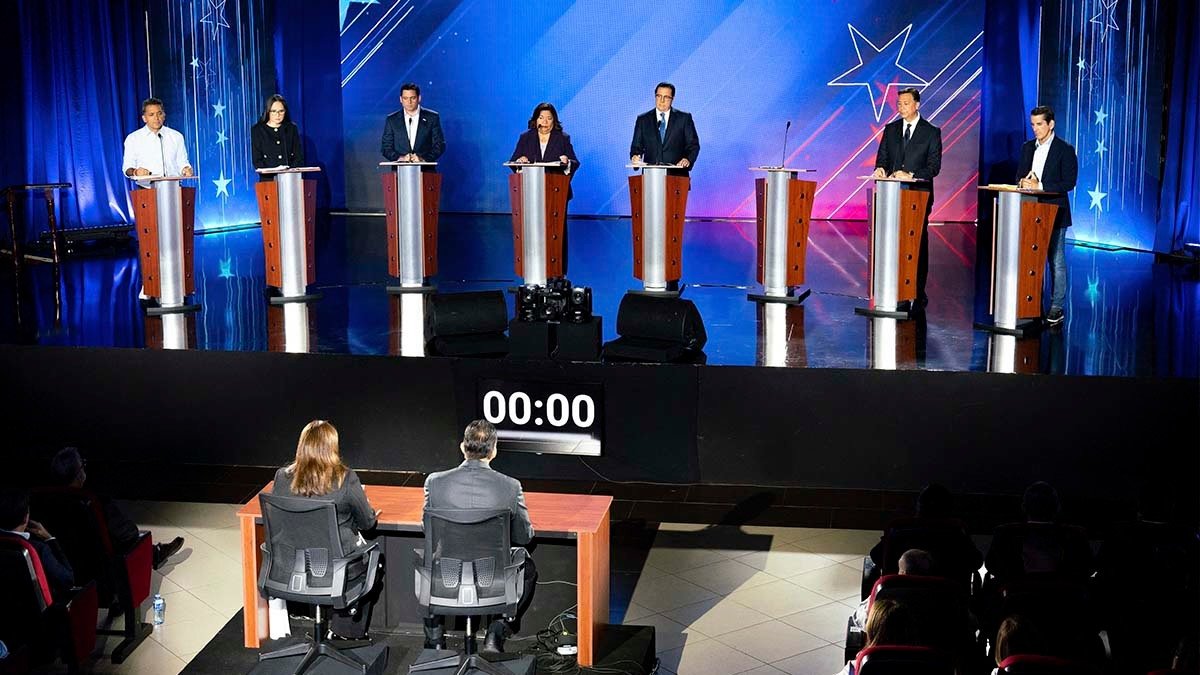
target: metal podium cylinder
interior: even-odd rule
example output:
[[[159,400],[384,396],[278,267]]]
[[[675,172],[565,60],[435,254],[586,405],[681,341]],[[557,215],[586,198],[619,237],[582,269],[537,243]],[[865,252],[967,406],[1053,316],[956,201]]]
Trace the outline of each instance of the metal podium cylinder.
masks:
[[[998,204],[996,212],[996,230],[994,242],[995,250],[993,293],[992,301],[995,326],[1006,329],[1015,329],[1017,325],[1018,297],[1018,278],[1020,267],[1021,204],[1026,200],[1034,199],[1013,191],[1002,191],[997,194]]]
[[[540,166],[526,166],[521,168],[522,226],[523,283],[527,286],[545,285],[547,280],[546,267],[546,221],[545,168]]]
[[[422,165],[414,163],[395,166],[397,182],[397,198],[396,211],[399,223],[399,233],[397,237],[397,258],[399,262],[399,275],[401,287],[420,287],[424,285],[423,206],[422,177]]]
[[[642,222],[643,288],[648,291],[666,291],[666,187],[667,167],[659,166],[644,166],[643,171],[642,187],[643,191]]]
[[[993,334],[989,336],[988,351],[988,372],[995,373],[1015,373],[1016,365],[1016,357],[1017,339],[1014,335],[998,334]]]
[[[893,318],[877,317],[872,317],[870,331],[870,368],[878,370],[896,370],[898,362],[897,356],[898,336],[898,320]]]
[[[874,310],[895,311],[897,307],[898,287],[899,221],[901,194],[901,183],[893,181],[877,181],[873,207],[872,234],[872,282]]]
[[[763,280],[764,294],[770,296],[783,297],[788,295],[787,275],[788,236],[788,209],[789,181],[794,173],[783,171],[767,171],[767,185],[763,267]]]
[[[302,173],[297,172],[277,174],[275,181],[278,190],[280,251],[282,285],[281,290],[284,297],[305,296],[307,284],[307,254]]]
[[[158,231],[158,258],[160,285],[159,305],[163,308],[173,308],[185,306],[185,298],[181,190],[180,182],[174,180],[159,180],[154,182]]]

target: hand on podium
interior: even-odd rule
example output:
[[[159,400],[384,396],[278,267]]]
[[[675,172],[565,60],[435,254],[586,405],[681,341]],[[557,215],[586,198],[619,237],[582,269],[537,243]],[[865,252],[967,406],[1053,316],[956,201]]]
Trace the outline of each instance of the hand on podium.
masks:
[[[181,175],[185,177],[189,177],[193,175],[193,169],[189,166],[184,166],[181,171]]]
[[[686,158],[682,158],[677,162],[676,166],[683,168],[686,168],[690,167],[690,161]]]
[[[514,160],[515,163],[519,163],[523,164],[525,163],[529,163],[530,160],[525,156],[521,156]]]
[[[905,179],[913,179],[914,175],[910,172],[898,170],[892,174],[892,178]]]
[[[642,155],[632,155],[631,158],[631,163],[635,165],[640,165],[644,163]]]
[[[877,167],[872,174],[872,178],[877,178],[875,179],[883,178],[887,177],[885,170],[881,167]]]
[[[1028,175],[1019,181],[1019,187],[1023,189],[1040,189],[1040,182],[1036,175],[1033,171],[1030,171]]]

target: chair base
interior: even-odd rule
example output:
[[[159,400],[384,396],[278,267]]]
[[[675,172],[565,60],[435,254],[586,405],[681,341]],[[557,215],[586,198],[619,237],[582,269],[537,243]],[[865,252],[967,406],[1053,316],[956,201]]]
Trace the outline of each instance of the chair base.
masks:
[[[342,656],[353,656],[367,663],[365,672],[360,664],[347,664],[330,654],[324,654],[330,658],[318,658],[324,655],[317,651],[309,665],[302,665],[301,660],[306,658],[314,646],[311,642],[293,646],[299,648],[288,658],[283,657],[261,660],[251,671],[251,675],[291,675],[302,671],[306,675],[362,673],[377,675],[395,671],[395,667],[389,668],[389,650],[387,645],[378,643],[355,650],[353,653],[343,652]],[[336,650],[343,645],[340,641],[337,645],[325,643],[327,649]]]
[[[336,645],[321,639],[319,635],[311,641],[293,645],[279,650],[259,655],[259,662],[263,661],[303,655],[301,662],[293,672],[293,675],[301,675],[309,670],[315,663],[320,656],[326,656],[365,675],[370,664],[364,661],[349,650],[370,646],[373,643],[369,640],[351,640],[341,641]]]
[[[126,637],[113,650],[111,658],[113,664],[122,664],[129,656],[152,632],[152,625],[144,622],[138,622],[131,630],[127,628],[119,631],[113,630],[101,630],[97,633],[108,635],[122,635]]]
[[[532,675],[534,671],[534,659],[530,656],[522,656],[497,663],[489,662],[478,654],[466,655],[454,651],[444,650],[424,649],[409,669],[409,674],[418,673],[425,675],[468,675],[474,673],[484,673],[488,675]]]

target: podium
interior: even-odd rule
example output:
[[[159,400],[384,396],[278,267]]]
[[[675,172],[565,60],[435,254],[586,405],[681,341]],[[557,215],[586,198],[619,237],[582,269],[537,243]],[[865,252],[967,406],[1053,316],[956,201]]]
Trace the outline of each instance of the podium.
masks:
[[[923,318],[919,317],[916,321],[905,321],[893,317],[871,316],[868,328],[869,337],[868,352],[869,369],[881,370],[916,369],[925,350],[926,327]]]
[[[195,313],[167,313],[159,316],[152,316],[148,315],[144,318],[145,338],[145,346],[150,349],[169,350],[185,350],[197,348]]]
[[[309,301],[321,298],[319,294],[306,294],[307,286],[315,282],[315,260],[314,237],[316,180],[302,180],[303,173],[321,171],[318,167],[256,169],[259,174],[274,176],[274,180],[257,182],[256,191],[262,229],[267,286],[278,290],[279,295],[269,297],[272,304]]]
[[[788,304],[777,302],[762,302],[756,306],[757,333],[756,346],[756,365],[771,367],[798,367],[803,368],[808,366],[805,332],[805,307],[800,304]]]
[[[504,166],[516,169],[517,173],[509,175],[509,193],[512,211],[515,273],[524,280],[526,286],[545,285],[548,278],[563,276],[563,234],[569,190],[569,177],[563,174],[547,172],[548,168],[563,168],[563,164],[556,162],[525,163],[507,162]]]
[[[910,313],[897,308],[901,301],[916,301],[916,276],[920,246],[926,210],[929,203],[930,192],[905,188],[917,184],[927,184],[928,180],[862,177],[875,181],[875,190],[868,196],[870,224],[870,305],[865,308],[855,308],[856,313],[876,317],[909,318]]]
[[[993,323],[975,323],[976,328],[1022,337],[1029,325],[1041,317],[1041,297],[1049,244],[1058,207],[1054,204],[1041,203],[1038,197],[1058,194],[1038,190],[1020,189],[1008,186],[980,186],[981,190],[995,193],[996,206],[993,210],[993,244],[989,309],[993,317]]]
[[[798,180],[799,173],[809,173],[815,170],[762,166],[749,170],[766,172],[766,177],[755,179],[757,242],[757,280],[763,289],[761,294],[747,294],[751,301],[798,304],[810,295],[812,289],[807,289],[798,296],[791,295],[794,289],[804,283],[805,264],[809,226],[816,182]]]
[[[272,306],[267,308],[267,341],[269,351],[287,353],[308,353],[316,351],[317,335],[314,311],[305,303],[283,303],[281,306]]]
[[[629,177],[632,223],[634,276],[643,282],[643,293],[678,296],[678,291],[667,291],[667,282],[681,279],[681,252],[687,196],[690,188],[690,179],[682,176],[668,176],[668,170],[680,168],[672,165],[629,164],[626,168],[641,169],[642,174]]]
[[[435,167],[437,162],[418,162],[390,161],[378,163],[382,167],[388,167],[389,171],[382,176],[385,212],[387,222],[388,274],[399,279],[399,285],[387,287],[388,293],[430,293],[436,289],[426,280],[437,273],[437,230],[441,181],[441,174],[423,171],[424,167]]]
[[[987,373],[1036,374],[1040,371],[1040,340],[1038,336],[1022,338],[1006,333],[994,332],[988,336]]]
[[[137,182],[148,182],[152,187],[133,189],[132,194],[135,224],[138,230],[138,241],[143,293],[158,300],[158,306],[145,309],[151,315],[196,311],[201,306],[186,302],[186,297],[194,293],[194,224],[195,188],[182,186],[181,181],[197,179],[197,176],[139,176],[130,178]]]
[[[429,296],[423,294],[406,293],[389,297],[389,343],[388,354],[395,356],[420,357],[426,356],[427,345],[431,337],[429,323],[426,319]]]

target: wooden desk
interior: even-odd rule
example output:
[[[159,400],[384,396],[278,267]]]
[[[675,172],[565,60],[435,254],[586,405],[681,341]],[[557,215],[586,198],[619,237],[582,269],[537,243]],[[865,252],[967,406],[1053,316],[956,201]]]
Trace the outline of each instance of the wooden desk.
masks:
[[[561,537],[577,539],[577,585],[578,663],[582,666],[592,666],[599,626],[609,621],[609,565],[611,496],[603,496],[526,492],[525,497],[537,537]],[[261,563],[261,545],[264,539],[259,499],[255,496],[238,511],[242,537],[242,569],[244,616],[244,643],[247,648],[257,648],[269,632],[267,603],[257,590],[257,578]],[[421,532],[424,502],[423,488],[366,485],[364,489],[373,507],[381,510],[378,529],[382,531]],[[268,493],[274,486],[269,482],[262,490]]]

